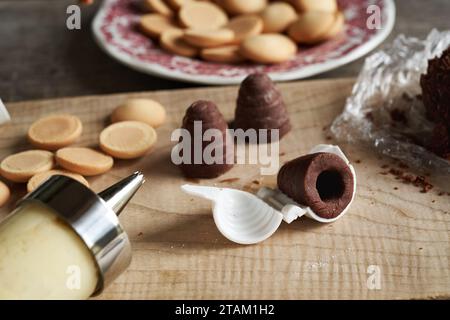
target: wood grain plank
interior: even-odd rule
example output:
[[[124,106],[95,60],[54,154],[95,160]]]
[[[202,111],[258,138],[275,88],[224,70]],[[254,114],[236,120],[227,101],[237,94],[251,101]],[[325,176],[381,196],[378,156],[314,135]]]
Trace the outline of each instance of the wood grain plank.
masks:
[[[228,121],[233,117],[237,87],[225,87],[83,97],[7,104],[15,121],[0,128],[0,159],[15,151],[29,148],[24,136],[27,128],[32,121],[46,114],[65,111],[78,115],[83,121],[85,129],[79,145],[95,146],[100,131],[105,125],[112,109],[129,97],[147,97],[157,99],[167,107],[169,117],[165,125],[158,129],[159,141],[153,153],[141,159],[133,161],[118,161],[112,171],[100,177],[89,179],[96,192],[137,169],[144,171],[148,181],[120,218],[132,241],[134,258],[131,266],[99,299],[347,299],[428,298],[450,297],[450,197],[438,195],[438,189],[424,194],[413,186],[402,184],[390,175],[381,175],[381,165],[391,162],[357,146],[343,145],[345,151],[355,164],[358,177],[358,187],[356,201],[345,218],[333,224],[322,225],[305,218],[288,225],[284,223],[273,237],[261,244],[250,246],[243,246],[231,243],[220,235],[213,222],[209,203],[183,194],[179,188],[186,181],[170,162],[171,132],[180,125],[185,110],[191,102],[197,99],[210,99],[216,102]],[[315,144],[331,142],[325,128],[340,113],[351,90],[353,79],[299,82],[280,85],[292,119],[293,131],[280,143],[281,163],[305,153]],[[260,176],[259,166],[237,166],[220,178],[202,183],[255,191],[261,186],[275,186],[275,176]],[[381,290],[369,290],[367,286],[367,269],[371,264],[381,268]],[[25,192],[23,186],[14,186],[16,198]],[[222,179],[240,178],[232,183],[220,183]],[[4,216],[7,212],[6,208],[0,210],[0,216]],[[261,185],[253,184],[257,179]]]

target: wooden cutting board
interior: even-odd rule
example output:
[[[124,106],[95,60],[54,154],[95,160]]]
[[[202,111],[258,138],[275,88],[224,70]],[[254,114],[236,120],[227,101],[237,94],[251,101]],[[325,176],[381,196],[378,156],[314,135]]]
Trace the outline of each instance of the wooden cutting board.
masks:
[[[100,298],[105,299],[373,299],[396,298],[450,298],[450,196],[440,194],[436,188],[425,194],[414,186],[403,184],[390,174],[380,174],[387,170],[381,166],[392,163],[356,146],[341,145],[355,166],[358,177],[357,197],[349,213],[341,221],[326,225],[303,218],[288,225],[284,223],[270,239],[258,245],[244,246],[229,242],[216,229],[208,202],[190,197],[180,192],[180,186],[187,182],[170,160],[172,131],[180,125],[185,110],[192,101],[199,99],[214,100],[229,121],[233,117],[237,92],[237,87],[225,87],[72,98],[7,104],[13,119],[12,123],[0,128],[0,159],[14,152],[30,148],[25,138],[26,131],[31,122],[49,113],[67,112],[80,116],[85,127],[79,145],[95,146],[99,133],[108,122],[108,117],[114,107],[130,97],[146,97],[158,100],[168,108],[168,122],[158,130],[159,142],[152,154],[136,161],[117,161],[113,171],[89,180],[96,192],[138,169],[145,173],[147,182],[122,215],[121,220],[132,241],[134,255],[132,265]],[[332,143],[326,128],[342,110],[353,83],[352,79],[288,83],[280,85],[292,119],[293,131],[282,140],[280,147],[281,163],[306,153],[311,147],[319,143]],[[258,166],[240,165],[218,179],[200,183],[255,191],[262,186],[275,186],[275,177],[261,177]],[[22,186],[13,186],[15,200],[23,195],[26,189]],[[13,204],[12,200],[7,208],[1,208],[0,217],[4,217]]]

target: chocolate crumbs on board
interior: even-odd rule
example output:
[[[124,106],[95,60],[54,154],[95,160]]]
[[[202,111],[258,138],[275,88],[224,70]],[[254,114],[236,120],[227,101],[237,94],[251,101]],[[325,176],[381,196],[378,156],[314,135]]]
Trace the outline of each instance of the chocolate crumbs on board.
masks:
[[[423,193],[427,193],[435,187],[431,184],[431,183],[427,181],[426,177],[422,176],[418,176],[410,173],[406,173],[401,169],[395,168],[391,168],[386,172],[380,172],[380,174],[385,175],[391,174],[391,175],[395,177],[395,179],[400,181],[405,184],[410,184],[416,187],[420,188],[420,192]],[[394,188],[394,190],[398,190],[398,188]],[[385,167],[386,165],[382,166]]]

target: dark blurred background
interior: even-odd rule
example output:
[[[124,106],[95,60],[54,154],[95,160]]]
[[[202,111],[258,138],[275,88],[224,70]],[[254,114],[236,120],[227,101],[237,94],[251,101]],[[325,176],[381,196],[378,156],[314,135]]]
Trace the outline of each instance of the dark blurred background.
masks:
[[[15,101],[84,95],[192,87],[197,85],[161,79],[131,70],[110,58],[96,45],[91,34],[90,24],[100,3],[82,7],[82,30],[70,31],[66,29],[66,7],[78,1],[72,0],[0,0],[0,98],[4,101]],[[389,43],[397,35],[401,33],[422,38],[426,36],[433,27],[441,30],[450,29],[450,0],[397,0],[397,18],[394,31],[385,43]],[[315,79],[357,76],[363,62],[363,58],[344,67],[313,77]]]

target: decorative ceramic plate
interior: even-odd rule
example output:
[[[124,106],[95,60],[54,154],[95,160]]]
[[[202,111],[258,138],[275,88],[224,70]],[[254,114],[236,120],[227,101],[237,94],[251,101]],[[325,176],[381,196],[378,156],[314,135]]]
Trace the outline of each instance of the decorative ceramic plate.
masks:
[[[288,62],[274,65],[259,65],[250,63],[237,65],[215,63],[173,55],[161,49],[159,45],[138,31],[137,25],[141,14],[132,6],[133,0],[104,0],[103,4],[93,22],[93,33],[98,43],[109,55],[128,66],[139,71],[162,77],[190,82],[209,84],[238,84],[248,74],[257,71],[269,73],[275,81],[284,81],[304,78],[324,72],[341,66],[357,59],[368,53],[385,40],[393,28],[395,19],[395,6],[393,0],[338,0],[340,8],[344,12],[346,19],[345,30],[337,37],[321,44],[308,47],[301,47],[295,58]],[[366,9],[371,5],[376,5],[381,11],[381,28],[367,28],[367,21],[370,15]]]

